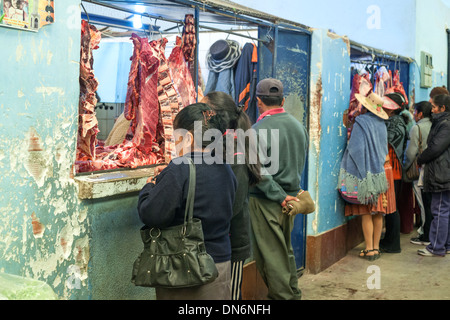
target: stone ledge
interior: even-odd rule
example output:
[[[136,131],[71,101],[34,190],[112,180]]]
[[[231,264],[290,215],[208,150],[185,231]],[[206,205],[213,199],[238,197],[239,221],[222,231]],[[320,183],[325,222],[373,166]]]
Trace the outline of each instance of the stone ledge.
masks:
[[[140,191],[147,181],[148,177],[153,176],[156,165],[153,167],[110,172],[94,173],[87,175],[75,176],[74,179],[78,185],[78,195],[79,199],[97,199],[122,194]]]

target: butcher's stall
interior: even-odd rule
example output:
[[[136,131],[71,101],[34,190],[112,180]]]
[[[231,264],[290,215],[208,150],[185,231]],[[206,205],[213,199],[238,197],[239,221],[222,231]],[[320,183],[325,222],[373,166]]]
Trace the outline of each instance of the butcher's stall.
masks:
[[[209,91],[224,91],[232,96],[254,123],[258,116],[255,93],[257,80],[269,77],[278,77],[285,83],[286,109],[308,127],[309,61],[311,32],[308,27],[226,1],[153,0],[149,1],[105,1],[83,0],[81,4],[80,87],[76,157],[72,167],[72,173],[78,187],[78,198],[89,213],[92,229],[89,245],[89,269],[80,268],[80,278],[88,278],[93,289],[89,296],[95,299],[114,298],[120,292],[129,298],[153,298],[153,291],[135,287],[128,281],[131,263],[140,250],[139,229],[141,225],[136,211],[137,195],[158,165],[169,163],[174,156],[173,121],[178,112],[188,105],[197,102]],[[244,268],[243,299],[264,299],[266,289],[256,270],[253,259],[248,259]],[[306,217],[299,217],[294,228],[293,243],[299,273],[305,267]],[[213,66],[210,60],[210,48],[221,40],[234,50],[224,69]],[[233,75],[219,88],[214,81],[217,75],[225,70]],[[121,280],[115,283],[110,282],[110,277]],[[307,185],[306,172],[302,184]],[[239,73],[242,78],[234,77]]]

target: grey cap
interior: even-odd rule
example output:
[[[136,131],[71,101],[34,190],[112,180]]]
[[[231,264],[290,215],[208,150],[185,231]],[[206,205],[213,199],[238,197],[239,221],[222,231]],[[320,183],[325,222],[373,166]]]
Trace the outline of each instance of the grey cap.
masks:
[[[283,95],[283,84],[279,80],[272,78],[262,79],[257,85],[256,90],[256,95],[259,96],[275,96],[282,97]]]

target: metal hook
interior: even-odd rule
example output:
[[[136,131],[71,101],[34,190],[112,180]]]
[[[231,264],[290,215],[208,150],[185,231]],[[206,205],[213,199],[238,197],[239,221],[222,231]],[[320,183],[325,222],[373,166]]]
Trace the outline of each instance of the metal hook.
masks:
[[[87,18],[88,25],[89,23],[90,25],[90,21],[89,16],[86,9],[85,8],[82,2],[80,3],[83,9],[85,14],[86,14]]]
[[[270,39],[269,40],[269,43],[272,39],[273,41],[273,37],[270,35],[271,29],[272,31],[272,26],[271,25],[266,34],[266,38]]]

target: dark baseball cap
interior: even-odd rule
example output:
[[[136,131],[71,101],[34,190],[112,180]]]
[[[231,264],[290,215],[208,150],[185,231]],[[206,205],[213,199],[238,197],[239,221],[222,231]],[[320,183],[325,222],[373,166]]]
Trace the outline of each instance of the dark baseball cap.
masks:
[[[259,96],[273,96],[282,97],[283,95],[283,84],[279,80],[272,78],[262,79],[257,85],[256,90],[256,95]]]

